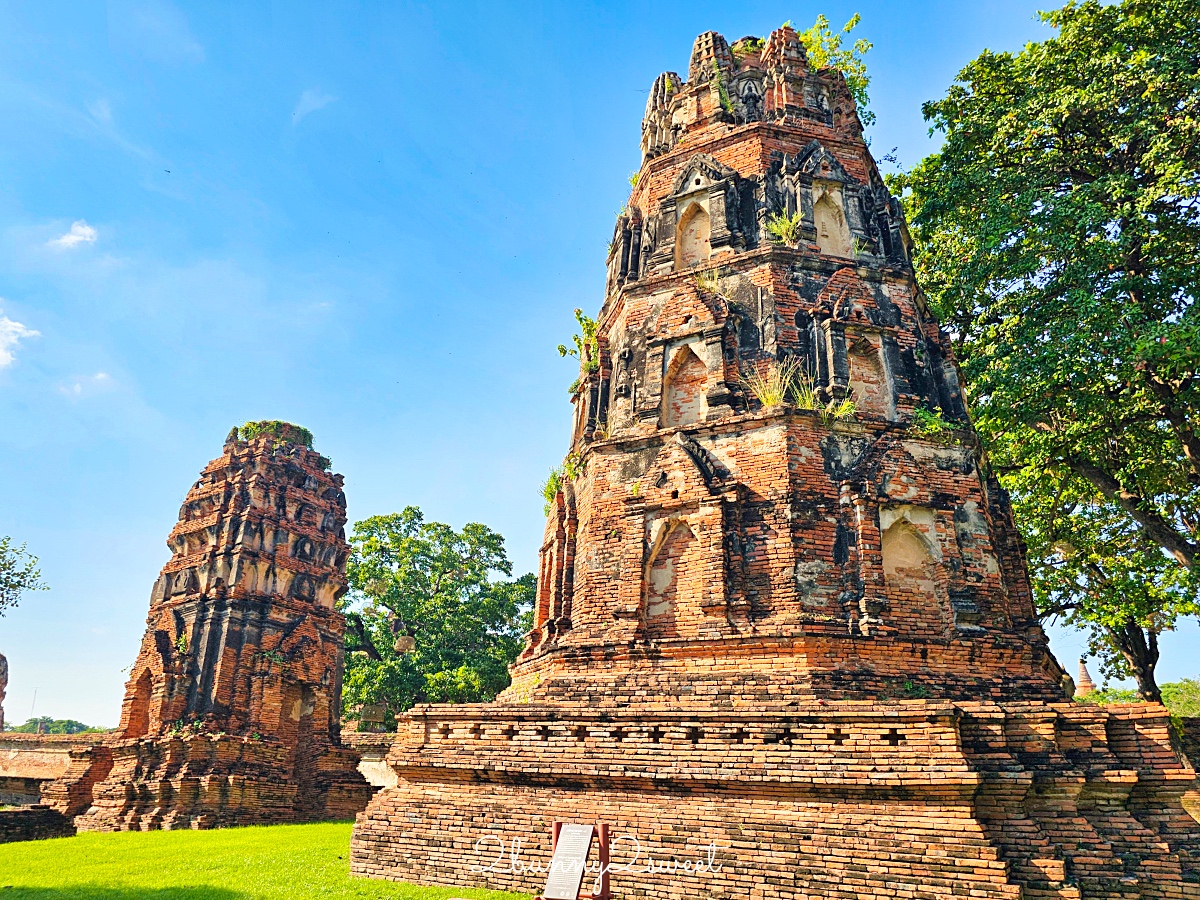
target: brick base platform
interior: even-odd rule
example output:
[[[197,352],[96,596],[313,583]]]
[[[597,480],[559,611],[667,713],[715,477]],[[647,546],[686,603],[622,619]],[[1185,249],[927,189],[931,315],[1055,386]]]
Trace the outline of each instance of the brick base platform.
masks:
[[[352,818],[369,800],[372,789],[357,770],[359,754],[346,748],[329,748],[299,771],[290,749],[275,742],[234,737],[197,735],[185,738],[120,741],[107,747],[112,755],[111,771],[91,790],[91,806],[74,820],[80,830],[138,830],[218,827]]]
[[[919,700],[882,703],[835,701],[712,711],[697,709],[584,710],[555,704],[419,707],[403,724],[388,759],[400,783],[381,791],[358,819],[352,845],[352,870],[355,874],[415,882],[526,891],[540,890],[550,855],[549,826],[554,820],[610,823],[615,831],[613,887],[615,897],[808,898],[1200,898],[1200,834],[1183,805],[1196,799],[1195,771],[1176,748],[1165,708],[1147,704],[1104,709],[1073,704],[975,704]],[[668,871],[645,872],[650,859]]]

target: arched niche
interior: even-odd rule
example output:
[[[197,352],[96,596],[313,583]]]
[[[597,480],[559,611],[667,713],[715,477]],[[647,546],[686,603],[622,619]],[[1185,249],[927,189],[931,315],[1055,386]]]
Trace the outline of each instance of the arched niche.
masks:
[[[870,341],[864,338],[849,348],[848,359],[850,370],[849,383],[857,413],[892,419],[894,415],[890,386],[884,368],[880,352]]]
[[[933,556],[927,542],[907,520],[899,519],[886,529],[882,536],[882,561],[885,578],[889,580],[924,577],[933,561]]]
[[[945,575],[929,536],[904,517],[895,519],[883,532],[881,538],[882,565],[888,601],[887,623],[910,636],[940,637],[947,634],[953,623],[949,605]]]
[[[710,221],[708,213],[699,203],[693,201],[680,218],[676,236],[675,265],[677,270],[691,267],[708,260],[711,254],[710,233]]]
[[[836,193],[826,188],[813,205],[813,214],[818,246],[821,254],[846,258],[853,258],[852,241],[842,204],[840,191]]]
[[[646,570],[644,607],[647,638],[660,638],[674,636],[677,632],[677,617],[680,611],[681,596],[688,588],[687,576],[697,544],[696,536],[686,522],[679,521],[669,524],[659,537]]]
[[[702,422],[707,415],[706,385],[708,368],[689,345],[679,349],[671,360],[664,381],[661,421],[663,428]]]
[[[803,375],[815,384],[819,382],[819,377],[818,355],[820,344],[817,324],[807,312],[801,311],[795,314],[795,322],[797,334],[795,356],[800,362]]]

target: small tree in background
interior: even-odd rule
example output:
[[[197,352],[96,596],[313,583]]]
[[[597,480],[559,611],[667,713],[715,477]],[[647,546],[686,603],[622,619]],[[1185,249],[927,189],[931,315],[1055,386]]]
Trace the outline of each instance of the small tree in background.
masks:
[[[10,608],[16,607],[22,594],[31,591],[47,589],[41,580],[37,557],[27,553],[24,543],[16,547],[8,536],[0,536],[0,617]]]
[[[1200,538],[1200,318],[1195,302],[1200,286],[1200,19],[1200,0],[1128,0],[1111,6],[1088,0],[1040,15],[1059,34],[1015,53],[984,52],[961,71],[944,99],[925,104],[924,114],[945,137],[943,148],[891,182],[904,196],[918,252],[918,278],[956,345],[977,430],[989,453],[990,464],[1013,499],[1016,519],[1028,546],[1039,612],[1090,630],[1092,647],[1110,676],[1134,676],[1144,699],[1161,699],[1154,675],[1160,633],[1197,610],[1200,588],[1196,567]]]
[[[373,517],[355,524],[351,538],[352,555],[347,567],[350,589],[340,606],[347,618],[347,659],[343,690],[343,709],[346,717],[356,717],[364,704],[385,704],[391,717],[421,702],[488,702],[509,684],[508,666],[517,658],[530,625],[536,578],[531,573],[509,581],[512,569],[501,536],[480,523],[467,524],[460,532],[442,523],[426,522],[419,508],[408,507],[400,513]]]

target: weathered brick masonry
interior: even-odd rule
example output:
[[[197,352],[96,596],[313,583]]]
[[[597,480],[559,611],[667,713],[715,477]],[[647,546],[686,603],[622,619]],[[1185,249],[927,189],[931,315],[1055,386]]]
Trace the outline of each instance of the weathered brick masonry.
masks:
[[[717,846],[713,871],[615,874],[617,895],[668,898],[1200,897],[1200,846],[1194,773],[1161,705],[1095,708],[1071,703],[1034,613],[1024,554],[1006,498],[983,460],[968,420],[950,348],[913,277],[906,226],[865,145],[851,96],[838,73],[811,70],[794,31],[783,27],[761,45],[706,33],[696,40],[686,81],[669,72],[654,81],[643,125],[643,167],[612,242],[596,353],[585,362],[574,402],[573,476],[557,497],[545,531],[534,626],[508,691],[490,706],[420,707],[403,721],[388,760],[399,781],[376,796],[354,829],[352,871],[374,877],[535,890],[543,877],[497,858],[499,842],[524,841],[523,862],[547,861],[550,821],[606,821],[660,858],[695,859]],[[745,386],[747,375],[787,359],[808,375],[820,407],[851,397],[856,413],[843,421],[791,402],[765,408]],[[941,414],[942,431],[913,426],[918,408]],[[788,219],[796,232],[774,243],[766,229]]]
[[[0,844],[10,842],[37,840],[52,838],[73,836],[76,832],[71,820],[58,811],[45,806],[35,805],[6,809],[0,808]]]
[[[357,771],[358,754],[340,745],[340,694],[344,621],[333,605],[345,589],[345,501],[340,476],[327,472],[327,461],[307,446],[307,435],[291,426],[246,441],[231,432],[222,455],[210,463],[187,495],[168,542],[173,554],[153,588],[145,636],[131,672],[118,731],[101,746],[73,753],[69,772],[45,788],[42,799],[90,830],[190,828],[349,817],[364,807],[372,789]]]

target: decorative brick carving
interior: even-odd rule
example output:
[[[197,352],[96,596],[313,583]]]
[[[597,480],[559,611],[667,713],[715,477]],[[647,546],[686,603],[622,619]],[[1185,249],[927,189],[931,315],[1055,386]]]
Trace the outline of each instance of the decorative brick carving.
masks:
[[[358,819],[352,845],[353,872],[403,880],[536,891],[539,875],[510,866],[483,872],[500,842],[523,841],[528,862],[549,860],[548,822],[601,820],[682,861],[715,844],[720,872],[614,874],[616,896],[847,898],[1200,898],[1200,836],[1195,819],[1196,776],[1158,704],[1105,709],[1072,704],[1034,613],[1024,553],[1007,499],[979,456],[948,345],[913,278],[905,222],[869,154],[847,86],[834,71],[812,71],[794,30],[782,28],[759,47],[705,33],[695,43],[686,83],[670,72],[655,80],[643,125],[643,166],[610,250],[606,299],[598,319],[599,369],[580,380],[571,450],[582,469],[552,503],[544,538],[534,626],[509,688],[493,705],[417,708],[403,720],[387,761],[397,776]],[[819,406],[852,397],[857,413],[844,422],[793,404],[764,409],[742,385],[747,374],[791,357],[811,377]],[[801,217],[797,246],[772,244],[763,223],[777,214]],[[934,435],[910,427],[917,408],[940,412],[948,428]],[[709,254],[695,253],[698,209],[708,216]]]

